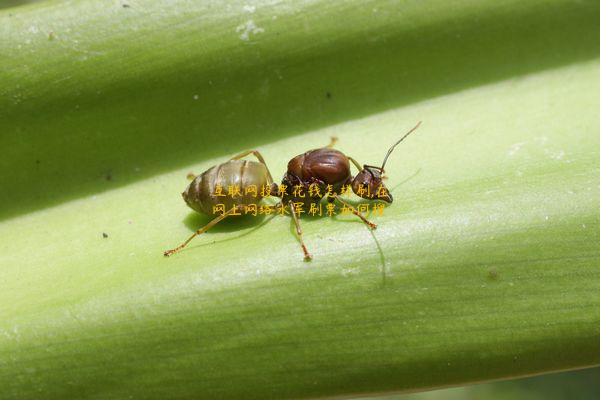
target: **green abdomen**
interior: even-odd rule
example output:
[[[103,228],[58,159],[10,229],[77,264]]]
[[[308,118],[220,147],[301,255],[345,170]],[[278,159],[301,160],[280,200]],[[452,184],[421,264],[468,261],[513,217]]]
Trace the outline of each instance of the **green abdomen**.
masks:
[[[226,212],[236,205],[258,204],[263,197],[265,188],[273,182],[268,182],[266,167],[261,163],[244,160],[233,160],[212,167],[194,179],[182,194],[188,206],[198,212],[210,215],[221,214],[220,210],[213,208],[222,205]]]

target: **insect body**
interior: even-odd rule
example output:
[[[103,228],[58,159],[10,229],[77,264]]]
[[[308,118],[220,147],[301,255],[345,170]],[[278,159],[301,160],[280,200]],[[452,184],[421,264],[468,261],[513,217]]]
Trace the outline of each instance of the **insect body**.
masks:
[[[330,146],[323,148],[312,150],[297,156],[290,160],[287,167],[287,171],[282,180],[282,185],[291,188],[300,186],[307,189],[311,186],[317,186],[319,190],[312,191],[313,195],[308,197],[299,197],[290,193],[282,195],[282,200],[286,203],[291,200],[307,202],[320,200],[324,196],[325,190],[329,187],[332,192],[338,193],[343,185],[347,184],[351,178],[349,159],[341,152],[331,148],[333,141]],[[304,190],[305,194],[309,190]]]
[[[358,211],[340,197],[342,187],[349,185],[354,193],[363,198],[370,200],[381,200],[392,204],[393,198],[383,183],[385,163],[395,147],[419,126],[420,122],[399,140],[388,150],[381,167],[366,165],[361,166],[356,160],[333,148],[334,141],[327,147],[311,150],[297,156],[290,160],[280,186],[274,183],[270,172],[261,154],[254,150],[244,152],[223,163],[210,168],[200,175],[195,176],[182,195],[188,206],[198,212],[208,215],[220,214],[205,226],[198,230],[179,246],[164,252],[164,256],[169,256],[181,250],[196,236],[205,232],[228,216],[239,215],[251,205],[255,205],[265,197],[271,195],[280,197],[281,201],[276,207],[289,206],[306,261],[312,258],[303,241],[297,208],[299,203],[307,205],[318,203],[326,196],[329,202],[337,201],[341,203],[372,229],[376,228],[375,224],[369,221]],[[218,195],[218,189],[230,187],[239,187],[239,195]],[[259,191],[251,194],[246,190],[251,186],[258,188],[271,188],[268,192]],[[260,162],[239,160],[252,153]],[[350,167],[351,162],[360,172],[352,178]],[[291,188],[304,188],[303,195]],[[222,205],[222,211],[214,211],[217,205]],[[282,191],[281,187],[289,187],[290,191]]]
[[[169,256],[185,247],[194,237],[203,233],[225,218],[245,209],[248,205],[258,203],[262,198],[262,192],[258,190],[252,194],[246,190],[251,186],[258,188],[270,187],[273,183],[273,179],[261,154],[257,151],[253,150],[244,152],[221,164],[214,166],[197,176],[193,180],[182,194],[185,201],[189,207],[198,212],[211,216],[220,213],[213,208],[220,204],[224,206],[224,211],[204,227],[197,231],[178,247],[164,252],[164,256]],[[239,195],[219,195],[218,188],[226,188],[230,187],[239,188]],[[252,153],[260,162],[241,160],[240,159]]]
[[[287,170],[282,180],[282,186],[296,190],[286,192],[278,191],[277,195],[282,198],[283,204],[288,204],[292,212],[296,226],[296,231],[300,240],[305,259],[310,261],[311,257],[302,239],[302,231],[297,216],[298,212],[296,208],[299,203],[306,205],[320,202],[323,197],[327,197],[329,202],[339,201],[354,214],[372,229],[377,228],[375,224],[369,221],[358,211],[339,196],[342,187],[349,185],[354,193],[363,198],[370,200],[381,200],[388,203],[393,203],[392,195],[383,183],[384,168],[388,158],[395,147],[419,126],[420,122],[394,144],[390,147],[380,167],[368,165],[361,166],[356,160],[332,148],[335,140],[327,147],[311,150],[295,157],[289,161]],[[360,172],[353,178],[350,169],[351,162]]]

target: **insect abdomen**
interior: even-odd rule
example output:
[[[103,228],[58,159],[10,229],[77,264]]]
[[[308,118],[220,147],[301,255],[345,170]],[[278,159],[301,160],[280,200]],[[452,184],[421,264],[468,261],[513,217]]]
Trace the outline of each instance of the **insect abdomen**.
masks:
[[[261,189],[271,184],[268,180],[266,167],[261,163],[243,160],[233,160],[212,167],[194,179],[182,194],[188,206],[198,212],[209,215],[220,214],[220,211],[214,212],[212,207],[223,204],[226,211],[237,205],[257,204],[262,198]],[[252,192],[246,193],[246,189],[253,185],[257,188],[257,196]],[[239,195],[232,196],[229,192],[239,187]],[[223,196],[218,196],[217,187],[221,188]]]

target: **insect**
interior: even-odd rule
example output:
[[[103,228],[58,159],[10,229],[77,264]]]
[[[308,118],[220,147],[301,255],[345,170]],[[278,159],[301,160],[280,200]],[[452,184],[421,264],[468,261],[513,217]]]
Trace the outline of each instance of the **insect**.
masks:
[[[249,150],[237,155],[226,162],[212,167],[194,178],[182,194],[187,205],[195,211],[208,215],[215,215],[214,207],[221,203],[225,211],[195,232],[179,246],[164,252],[164,256],[169,256],[181,250],[195,237],[205,232],[224,219],[246,209],[251,204],[255,204],[269,195],[279,197],[282,201],[275,207],[283,207],[289,205],[305,260],[313,259],[304,243],[298,216],[297,203],[308,205],[320,202],[324,196],[330,202],[339,201],[371,228],[375,229],[376,225],[368,220],[350,204],[341,199],[339,194],[343,186],[350,185],[354,193],[363,198],[370,200],[381,200],[391,204],[394,199],[383,183],[385,165],[394,148],[419,126],[420,122],[390,147],[380,167],[368,165],[361,166],[356,160],[333,148],[335,138],[328,146],[308,151],[291,159],[280,185],[275,184],[264,159],[257,150]],[[239,196],[216,196],[217,187],[228,187],[237,185],[240,189]],[[269,193],[260,192],[251,196],[246,189],[251,186],[270,188]],[[283,187],[306,189],[303,197],[298,191],[286,192]],[[350,161],[360,171],[354,178],[350,172]],[[259,161],[240,160],[252,153]]]
[[[308,261],[312,258],[305,245],[302,236],[302,231],[297,215],[297,206],[301,203],[308,207],[312,203],[319,203],[324,196],[331,203],[337,200],[363,221],[370,229],[375,229],[376,225],[368,220],[358,211],[339,196],[342,187],[349,185],[354,193],[360,197],[370,200],[381,200],[387,203],[393,203],[393,197],[383,182],[385,165],[390,155],[396,146],[419,127],[421,121],[390,147],[380,167],[369,165],[361,165],[356,160],[333,148],[335,140],[328,146],[308,151],[293,158],[289,162],[280,187],[296,189],[291,192],[278,190],[275,195],[281,198],[283,204],[289,205],[296,227],[296,232],[299,238],[304,255],[304,259]],[[350,161],[360,172],[353,178],[350,169]]]
[[[226,162],[212,167],[194,178],[182,195],[188,206],[197,212],[211,216],[215,214],[214,207],[222,203],[226,211],[212,220],[205,226],[197,231],[178,247],[164,252],[164,256],[169,256],[181,250],[195,237],[205,232],[225,218],[238,212],[244,211],[249,204],[255,204],[264,198],[259,191],[254,195],[245,190],[252,185],[258,188],[271,187],[273,180],[270,172],[262,155],[257,150],[250,150],[239,154]],[[217,196],[217,187],[225,187],[239,187],[240,196]],[[251,153],[259,160],[255,161],[240,160]]]

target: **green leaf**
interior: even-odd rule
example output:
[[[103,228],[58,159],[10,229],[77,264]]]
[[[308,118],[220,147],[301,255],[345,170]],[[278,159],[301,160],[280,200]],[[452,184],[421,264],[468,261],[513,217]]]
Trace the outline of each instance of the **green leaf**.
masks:
[[[377,400],[458,400],[480,398],[492,400],[518,400],[522,399],[537,400],[561,400],[567,398],[594,399],[600,388],[600,368],[587,368],[589,369],[547,374],[521,379],[514,379],[506,381],[497,381],[474,385],[416,393],[387,396]]]
[[[595,1],[460,1],[148,2],[94,1],[46,2],[0,11],[0,374],[2,398],[301,398],[426,389],[600,364],[600,167],[600,120],[597,113],[600,97],[600,4]],[[301,223],[314,260],[305,264],[289,217],[231,219],[193,241],[189,248],[167,260],[161,255],[210,219],[190,212],[181,199],[188,171],[200,172],[248,148],[260,149],[276,179],[284,173],[289,158],[339,137],[338,148],[362,163],[379,163],[390,145],[420,119],[423,126],[397,148],[386,168],[395,201],[381,216],[370,216],[379,228],[372,232],[353,216],[302,218]]]

